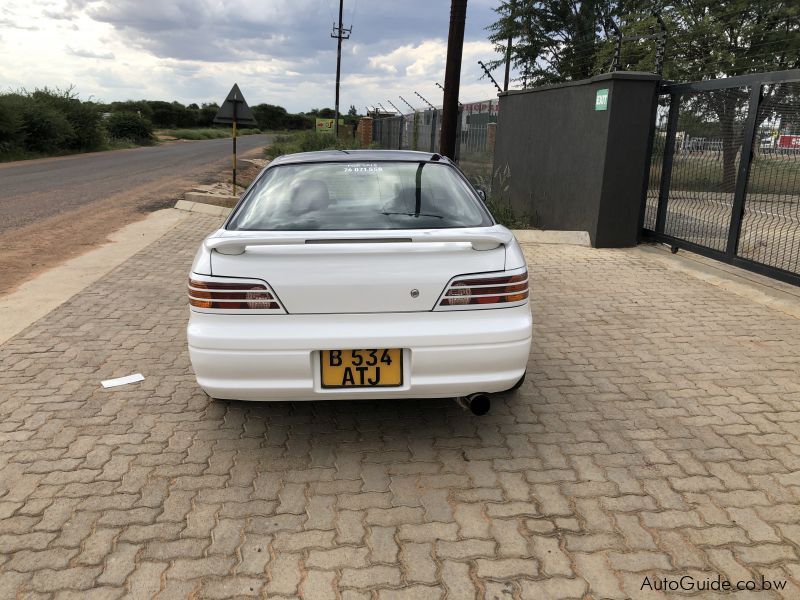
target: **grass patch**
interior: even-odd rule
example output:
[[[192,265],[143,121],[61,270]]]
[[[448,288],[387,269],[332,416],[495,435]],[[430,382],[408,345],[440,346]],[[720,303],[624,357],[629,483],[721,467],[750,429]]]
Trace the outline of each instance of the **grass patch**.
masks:
[[[748,193],[773,194],[800,195],[800,156],[793,154],[768,154],[758,152],[751,164],[748,179]],[[676,155],[673,160],[670,189],[677,190],[730,193],[730,187],[725,185],[722,161],[718,154],[707,153],[687,156]],[[651,188],[658,189],[663,162],[663,153],[654,153],[651,163],[650,180]],[[737,155],[736,164],[737,171],[739,164]]]
[[[232,137],[232,130],[229,128],[189,128],[184,129],[176,129],[158,130],[157,135],[172,137],[177,139],[198,141],[202,140],[228,138]],[[237,137],[262,133],[258,128],[239,128],[237,131]]]
[[[336,139],[332,134],[320,134],[313,130],[278,136],[265,150],[267,157],[274,158],[286,154],[334,149],[358,149],[362,147],[355,139]]]

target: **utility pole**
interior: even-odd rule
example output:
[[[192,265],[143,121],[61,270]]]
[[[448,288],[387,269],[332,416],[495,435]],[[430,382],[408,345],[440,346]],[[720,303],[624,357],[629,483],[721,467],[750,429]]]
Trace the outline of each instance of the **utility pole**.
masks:
[[[343,20],[343,4],[344,0],[339,0],[338,26],[334,23],[331,38],[337,38],[337,62],[336,75],[335,100],[334,136],[338,141],[339,102],[340,90],[341,57],[342,41],[349,38],[352,31],[352,24],[349,29],[343,27],[342,18]]]
[[[505,70],[503,91],[507,91],[509,86],[510,72],[511,59],[513,39],[513,30],[515,19],[516,0],[511,0],[509,7],[510,12],[509,35],[507,42],[505,61]]]
[[[443,103],[441,136],[440,143],[440,154],[454,160],[456,156],[456,141],[459,114],[458,103],[465,23],[467,7],[467,0],[451,0],[451,12],[445,75],[445,85]]]

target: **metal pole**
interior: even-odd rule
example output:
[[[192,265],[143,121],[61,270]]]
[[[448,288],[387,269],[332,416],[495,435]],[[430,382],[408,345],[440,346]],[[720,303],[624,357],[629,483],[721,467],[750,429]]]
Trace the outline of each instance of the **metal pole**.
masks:
[[[738,173],[736,183],[732,209],[732,216],[730,224],[726,253],[732,258],[737,255],[742,222],[744,214],[747,188],[753,148],[757,131],[757,127],[759,107],[762,99],[762,85],[752,86],[749,102],[749,108],[743,134],[743,139]]]
[[[650,114],[650,129],[648,137],[645,165],[645,172],[642,181],[642,186],[640,210],[638,219],[637,236],[637,242],[641,242],[643,236],[644,224],[647,208],[647,197],[650,185],[650,174],[653,167],[652,163],[653,155],[653,148],[656,135],[659,100],[659,84],[655,83]]]
[[[502,93],[503,91],[498,84],[492,75],[490,71],[482,61],[478,60],[478,63],[481,67],[486,75],[491,81],[499,93]]]
[[[509,27],[509,36],[507,42],[505,61],[505,70],[503,91],[507,91],[509,86],[510,72],[511,59],[513,39],[513,27],[515,20],[515,15],[516,1],[514,0],[510,4],[510,13],[509,18],[510,22]]]
[[[656,232],[662,234],[665,232],[665,227],[673,161],[678,122],[681,94],[679,93],[673,93],[670,97],[670,103],[665,140],[664,154],[659,193],[659,200],[657,209]]]
[[[232,182],[233,196],[237,196],[236,180],[237,162],[237,106],[238,102],[234,99],[233,106],[232,140],[233,144],[232,171]]]
[[[402,150],[403,131],[404,121],[404,117],[402,113],[397,117],[399,126],[398,129],[399,130],[398,137],[398,150]]]
[[[416,91],[414,91],[415,96],[416,95],[427,104],[430,108],[435,110],[435,107],[426,99],[422,96]]]
[[[431,153],[435,152],[435,143],[437,122],[437,110],[433,108],[431,122],[430,145],[430,151]]]
[[[442,116],[442,130],[440,144],[440,153],[448,158],[455,159],[455,150],[458,120],[458,103],[465,23],[467,8],[467,0],[451,0],[451,13],[445,76],[445,85]]]
[[[413,106],[408,102],[401,96],[398,97],[410,108],[412,112],[416,112]]]

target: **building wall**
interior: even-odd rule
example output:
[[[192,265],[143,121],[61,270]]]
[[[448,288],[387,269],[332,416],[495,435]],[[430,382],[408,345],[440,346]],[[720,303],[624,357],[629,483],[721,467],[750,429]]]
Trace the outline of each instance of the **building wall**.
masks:
[[[617,72],[581,81],[501,94],[494,162],[495,173],[508,166],[510,199],[517,215],[528,218],[533,226],[544,229],[588,231],[595,247],[614,247],[634,245],[638,238],[639,213],[646,174],[653,105],[659,78],[653,74]],[[608,89],[607,110],[595,110],[596,93],[603,89]]]

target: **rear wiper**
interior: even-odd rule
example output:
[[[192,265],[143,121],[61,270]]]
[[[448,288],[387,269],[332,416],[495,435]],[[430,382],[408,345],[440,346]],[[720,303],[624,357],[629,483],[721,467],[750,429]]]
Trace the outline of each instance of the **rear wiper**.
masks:
[[[445,216],[434,214],[414,212],[413,213],[409,212],[383,212],[380,214],[389,216],[390,215],[397,215],[417,217],[430,217],[443,219]]]

